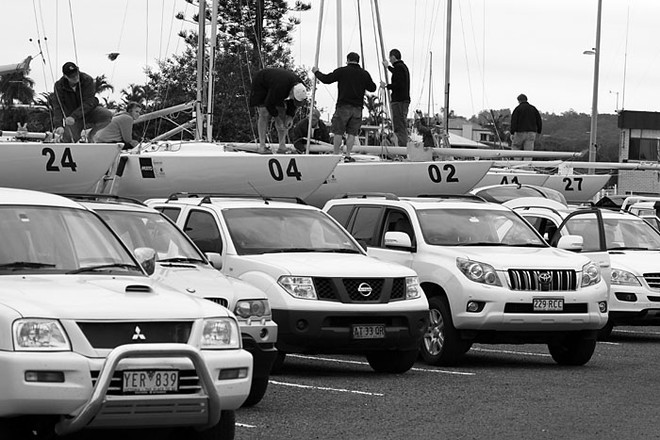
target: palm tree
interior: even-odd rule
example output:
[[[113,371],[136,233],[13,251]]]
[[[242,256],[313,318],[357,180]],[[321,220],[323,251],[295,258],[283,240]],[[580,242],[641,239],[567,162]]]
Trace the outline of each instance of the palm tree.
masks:
[[[122,99],[123,103],[126,104],[131,101],[137,102],[144,105],[147,98],[147,90],[145,90],[145,86],[142,86],[132,83],[125,89],[121,89]]]
[[[109,91],[114,92],[114,86],[109,83],[107,78],[105,74],[96,77],[95,80],[95,93],[97,94],[101,94],[104,92]]]
[[[35,96],[34,87],[34,80],[26,76],[26,72],[16,72],[14,73],[10,73],[0,76],[0,100],[5,106],[10,107],[17,101],[24,104],[28,104],[32,102]]]

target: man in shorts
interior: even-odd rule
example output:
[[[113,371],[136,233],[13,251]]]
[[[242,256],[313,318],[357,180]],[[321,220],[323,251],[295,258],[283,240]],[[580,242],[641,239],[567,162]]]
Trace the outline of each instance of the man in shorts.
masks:
[[[269,123],[273,119],[278,135],[279,147],[277,153],[283,153],[287,152],[285,143],[287,131],[292,127],[296,108],[301,105],[307,99],[307,91],[300,79],[294,72],[281,68],[266,68],[257,72],[252,81],[252,87],[250,99],[250,106],[257,107],[258,117],[257,125],[259,140],[259,153],[269,152],[266,148],[266,137]]]
[[[369,73],[359,65],[359,55],[351,51],[347,56],[347,65],[336,69],[328,74],[321,73],[317,67],[311,68],[316,77],[324,84],[338,83],[338,96],[335,111],[331,123],[331,131],[334,135],[333,143],[334,149],[334,154],[340,154],[343,133],[347,133],[345,162],[353,162],[354,160],[351,156],[351,150],[362,123],[362,111],[366,91],[375,92],[377,88]]]

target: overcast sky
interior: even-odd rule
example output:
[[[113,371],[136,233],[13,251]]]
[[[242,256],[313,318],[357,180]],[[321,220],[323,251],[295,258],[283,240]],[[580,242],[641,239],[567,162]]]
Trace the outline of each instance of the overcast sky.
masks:
[[[540,111],[558,114],[571,109],[583,113],[591,114],[595,56],[582,54],[596,45],[597,0],[454,0],[452,18],[450,93],[450,108],[460,115],[469,117],[483,109],[515,108],[518,93],[525,93]],[[175,13],[184,10],[189,18],[196,8],[182,0],[2,0],[3,24],[0,28],[1,53],[0,64],[18,63],[28,55],[37,56],[40,41],[46,64],[38,57],[31,65],[37,92],[51,90],[53,83],[61,74],[61,65],[68,60],[77,61],[82,70],[94,76],[105,74],[118,91],[131,83],[144,84],[143,67],[184,48],[177,31],[191,25],[171,18]],[[602,0],[601,43],[598,107],[599,113],[614,113],[617,106],[630,110],[660,111],[660,54],[657,31],[660,8],[660,0]],[[379,0],[379,5],[385,50],[399,48],[412,73],[412,109],[439,112],[444,103],[446,12],[447,0]],[[362,34],[358,23],[357,0],[342,0],[342,64],[348,51],[360,52],[360,34],[366,66],[377,84],[383,78],[380,51],[373,46],[378,37],[374,24],[372,1],[360,0]],[[302,24],[295,32],[293,51],[297,63],[310,68],[314,65],[321,0],[313,0],[313,10],[299,14]],[[326,0],[318,63],[320,70],[327,73],[337,67],[336,0]],[[317,98],[318,104],[331,114],[336,98],[336,85],[318,85]],[[106,57],[112,51],[121,55],[113,62]]]

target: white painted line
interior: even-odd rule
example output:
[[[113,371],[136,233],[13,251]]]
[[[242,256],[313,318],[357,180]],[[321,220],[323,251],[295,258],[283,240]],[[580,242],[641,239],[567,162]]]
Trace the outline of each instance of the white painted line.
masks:
[[[291,354],[292,355],[287,354],[287,356],[295,357],[303,359],[314,360],[329,362],[343,363],[359,365],[364,365],[369,366],[368,362],[337,359],[312,356],[297,355]],[[424,372],[441,373],[459,375],[476,375],[476,373],[454,371],[434,369],[411,368],[411,370]]]
[[[644,332],[640,331],[630,330],[616,329],[616,327],[613,331],[613,333],[624,333],[641,335],[652,336],[660,336],[660,332]]]
[[[381,397],[385,395],[380,393],[375,393],[353,390],[333,388],[327,387],[321,387],[306,385],[290,383],[269,380],[270,384],[280,385],[306,389],[311,389],[325,391],[341,392],[364,395]]]
[[[613,345],[617,346],[622,344],[616,342],[600,341],[598,341],[598,344]]]
[[[502,350],[488,349],[472,347],[470,351],[477,351],[497,353],[511,354],[524,355],[535,356],[546,357],[550,357],[551,355],[550,354],[540,353],[512,351],[510,350]]]
[[[234,424],[238,427],[249,428],[257,428],[257,426],[255,425],[251,425],[237,422]]]

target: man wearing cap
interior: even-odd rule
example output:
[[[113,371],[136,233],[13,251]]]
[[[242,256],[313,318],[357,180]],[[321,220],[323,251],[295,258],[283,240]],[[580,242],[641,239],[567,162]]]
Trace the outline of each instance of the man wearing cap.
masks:
[[[62,68],[63,76],[54,84],[54,92],[51,98],[54,115],[55,134],[61,137],[61,142],[79,142],[82,130],[88,128],[92,128],[87,138],[91,142],[97,131],[109,124],[112,118],[112,112],[102,107],[95,95],[95,83],[92,77],[80,71],[73,62],[66,62]]]
[[[294,146],[298,153],[306,154],[307,136],[309,125],[309,118],[306,117],[296,124],[290,132],[290,137],[294,144]],[[327,143],[329,142],[329,133],[327,127],[324,122],[320,120],[320,112],[315,107],[312,111],[312,126],[311,139],[317,140]]]
[[[335,112],[332,118],[331,132],[334,133],[333,145],[335,155],[340,153],[343,134],[347,133],[346,146],[346,154],[345,161],[352,162],[351,152],[355,139],[361,127],[362,121],[362,110],[366,91],[375,92],[377,88],[369,73],[359,65],[359,55],[351,51],[347,56],[347,65],[336,69],[328,74],[321,73],[316,66],[311,69],[317,78],[324,84],[338,83],[338,95]]]
[[[542,130],[542,119],[537,109],[532,105],[528,103],[528,99],[525,94],[521,94],[516,98],[519,104],[513,111],[511,117],[510,132],[512,136],[512,149],[517,150],[534,151],[534,143],[537,136]]]
[[[296,109],[307,99],[307,91],[300,79],[294,72],[281,68],[266,68],[257,72],[252,81],[252,87],[250,99],[250,107],[257,107],[258,119],[259,153],[271,152],[266,148],[266,136],[269,123],[273,119],[278,135],[279,148],[276,153],[283,153],[287,152],[285,143],[287,131],[292,125]]]

